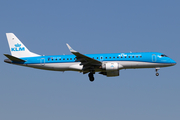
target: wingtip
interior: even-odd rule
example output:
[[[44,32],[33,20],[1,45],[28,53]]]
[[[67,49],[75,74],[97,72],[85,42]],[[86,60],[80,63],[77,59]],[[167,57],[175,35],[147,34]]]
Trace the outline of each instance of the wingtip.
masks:
[[[67,46],[69,50],[72,49],[68,43],[66,43]]]
[[[72,49],[68,43],[66,43],[67,46],[71,53],[72,52],[76,52],[76,51]]]

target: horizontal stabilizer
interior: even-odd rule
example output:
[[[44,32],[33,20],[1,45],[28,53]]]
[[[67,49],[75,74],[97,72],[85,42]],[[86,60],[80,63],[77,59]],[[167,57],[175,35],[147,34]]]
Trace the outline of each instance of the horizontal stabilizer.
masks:
[[[12,61],[15,62],[24,62],[26,61],[19,58],[6,54],[3,54]]]

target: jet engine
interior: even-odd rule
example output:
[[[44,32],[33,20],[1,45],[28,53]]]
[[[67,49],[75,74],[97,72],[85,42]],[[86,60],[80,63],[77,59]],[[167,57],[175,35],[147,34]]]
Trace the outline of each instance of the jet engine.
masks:
[[[108,63],[103,63],[102,65],[102,69],[105,69],[107,71],[118,70],[122,68],[123,68],[123,66],[116,62],[106,62]]]
[[[106,70],[105,71],[98,73],[100,74],[107,75],[105,76],[109,77],[119,76],[119,69],[122,69],[124,67],[122,65],[116,62],[106,62],[108,63],[103,63],[102,65],[102,69]]]

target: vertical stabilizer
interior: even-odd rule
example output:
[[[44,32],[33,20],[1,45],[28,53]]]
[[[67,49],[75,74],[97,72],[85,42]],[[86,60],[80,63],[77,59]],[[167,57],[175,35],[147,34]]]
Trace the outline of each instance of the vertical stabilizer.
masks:
[[[11,55],[19,58],[26,57],[31,57],[40,56],[40,55],[30,52],[18,38],[12,33],[6,33],[7,39],[8,41],[11,54]]]

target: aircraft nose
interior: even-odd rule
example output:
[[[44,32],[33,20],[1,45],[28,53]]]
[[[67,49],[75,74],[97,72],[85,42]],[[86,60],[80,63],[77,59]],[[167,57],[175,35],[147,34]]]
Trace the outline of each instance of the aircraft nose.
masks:
[[[172,65],[176,65],[177,63],[173,60],[171,58],[171,63]]]

